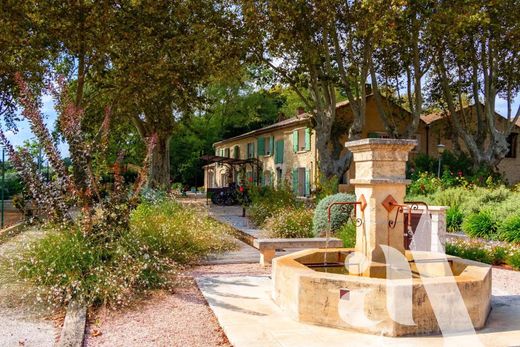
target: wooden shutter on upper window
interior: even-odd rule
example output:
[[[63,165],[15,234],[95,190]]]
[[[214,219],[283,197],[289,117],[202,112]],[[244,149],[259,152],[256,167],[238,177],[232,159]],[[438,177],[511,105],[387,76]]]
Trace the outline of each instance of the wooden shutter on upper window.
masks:
[[[265,155],[265,138],[263,137],[259,137],[257,140],[257,156],[261,156]]]

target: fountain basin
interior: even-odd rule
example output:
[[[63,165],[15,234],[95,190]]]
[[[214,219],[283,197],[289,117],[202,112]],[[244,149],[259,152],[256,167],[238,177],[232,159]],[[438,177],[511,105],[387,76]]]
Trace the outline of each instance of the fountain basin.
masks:
[[[371,272],[360,275],[350,274],[342,265],[346,258],[354,249],[337,248],[333,249],[308,249],[274,259],[272,271],[273,285],[273,299],[289,316],[298,321],[337,328],[354,330],[366,333],[389,336],[401,336],[437,333],[441,330],[426,289],[431,289],[442,296],[443,302],[442,307],[435,307],[435,311],[449,310],[456,304],[451,302],[462,298],[474,329],[483,328],[490,310],[491,288],[491,267],[485,264],[437,253],[427,252],[413,252],[406,251],[405,256],[408,260],[412,273],[412,294],[411,303],[414,325],[407,325],[396,322],[390,315],[388,307],[402,305],[403,299],[400,295],[399,286],[410,286],[410,280],[393,279],[386,280],[386,264],[372,263]],[[363,305],[364,314],[375,324],[362,326],[349,324],[345,318],[351,313],[339,310],[342,300],[354,300],[352,296],[344,294],[362,290],[366,293]],[[449,323],[450,330],[464,329],[464,320],[452,319]],[[323,267],[324,254],[327,254],[327,266]],[[417,263],[423,264],[419,275],[417,269]],[[453,295],[456,287],[461,293]]]

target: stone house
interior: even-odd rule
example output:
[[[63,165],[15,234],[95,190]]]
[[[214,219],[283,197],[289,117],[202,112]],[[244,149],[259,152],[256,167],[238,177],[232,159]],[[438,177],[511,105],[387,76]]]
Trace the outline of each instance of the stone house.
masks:
[[[434,144],[426,149],[424,153],[434,156],[437,155],[435,146],[439,143],[444,144],[449,151],[462,151],[467,153],[467,149],[463,140],[457,136],[450,116],[441,112],[438,113],[432,113],[421,117],[422,121],[426,124],[426,134],[429,139],[429,143]],[[513,127],[511,133],[507,139],[509,146],[509,151],[497,166],[499,172],[503,174],[508,183],[513,184],[520,182],[520,160],[518,157],[519,150],[518,135],[520,132],[520,120]],[[474,135],[477,131],[477,118],[476,105],[470,105],[458,111],[462,123],[468,132]],[[508,120],[496,112],[495,117],[497,130],[504,131],[508,125]],[[478,104],[478,106],[483,110],[484,104]],[[489,140],[489,136],[484,142],[485,146]]]
[[[232,182],[257,182],[262,185],[290,184],[297,196],[310,196],[319,180],[318,154],[315,147],[317,133],[311,127],[308,113],[299,112],[296,116],[250,132],[214,143],[215,156],[206,156],[210,163],[204,166],[204,188],[213,188],[226,187]],[[438,155],[436,145],[440,143],[446,144],[448,148],[453,148],[452,141],[447,138],[449,126],[447,118],[439,114],[423,116],[414,138],[418,141],[418,145],[411,154],[412,159],[418,152],[434,156]],[[362,132],[362,138],[385,138],[389,137],[378,113],[373,95],[368,95],[367,99],[365,123]],[[348,101],[337,103],[337,113],[334,130],[346,135],[338,136],[341,144],[347,141],[347,128],[353,117]],[[386,99],[386,111],[394,125],[401,133],[411,121],[411,113]],[[510,162],[505,159],[503,167],[508,178],[513,182],[520,180],[520,161],[516,160],[517,135],[516,126],[512,140],[514,158]],[[355,177],[353,165],[340,180],[341,190],[349,190],[349,180]]]

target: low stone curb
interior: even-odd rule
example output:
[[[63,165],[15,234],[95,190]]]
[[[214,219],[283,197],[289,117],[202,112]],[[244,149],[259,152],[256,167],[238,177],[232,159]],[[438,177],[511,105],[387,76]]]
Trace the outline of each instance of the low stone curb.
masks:
[[[86,321],[87,313],[87,308],[85,305],[81,305],[74,302],[70,302],[67,309],[63,327],[62,328],[59,343],[56,345],[59,347],[79,347],[83,346],[83,342],[85,334]]]
[[[0,244],[1,244],[7,240],[12,236],[14,236],[20,232],[26,225],[25,222],[20,222],[18,223],[13,225],[6,228],[0,230]]]
[[[241,230],[235,226],[228,222],[219,218],[216,216],[210,214],[209,217],[218,222],[224,224],[229,227],[233,230],[233,236],[237,238],[239,240],[254,248],[258,248],[254,246],[254,240],[256,240],[257,239],[253,236]]]

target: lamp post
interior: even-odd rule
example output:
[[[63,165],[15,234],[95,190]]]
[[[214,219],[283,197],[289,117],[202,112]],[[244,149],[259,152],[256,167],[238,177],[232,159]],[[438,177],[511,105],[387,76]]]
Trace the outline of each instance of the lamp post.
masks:
[[[438,155],[439,153],[438,160],[438,178],[440,178],[441,171],[441,167],[442,155],[444,152],[446,148],[444,147],[447,147],[443,144],[438,144],[437,147]]]

